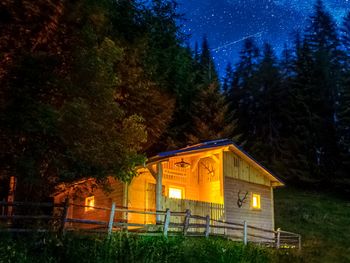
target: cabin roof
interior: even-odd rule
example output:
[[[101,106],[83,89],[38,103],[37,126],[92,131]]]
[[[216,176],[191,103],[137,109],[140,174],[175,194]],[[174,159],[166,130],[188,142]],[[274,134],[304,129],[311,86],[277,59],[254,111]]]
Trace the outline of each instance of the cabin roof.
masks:
[[[262,165],[255,160],[252,156],[245,151],[239,146],[235,144],[232,140],[228,139],[220,139],[218,140],[214,140],[202,142],[197,144],[188,146],[180,149],[169,151],[158,153],[157,155],[150,158],[147,161],[151,163],[161,161],[168,158],[186,154],[190,154],[195,152],[208,150],[214,148],[219,148],[227,146],[233,146],[233,148],[245,157],[250,160],[253,164],[257,166],[267,173],[281,185],[284,185],[283,181]]]

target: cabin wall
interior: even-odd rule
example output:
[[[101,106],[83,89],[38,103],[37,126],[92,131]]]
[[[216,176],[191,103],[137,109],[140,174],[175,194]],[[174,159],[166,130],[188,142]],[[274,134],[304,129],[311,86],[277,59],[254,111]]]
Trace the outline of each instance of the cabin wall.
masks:
[[[165,162],[162,163],[163,169],[163,176],[162,183],[164,188],[163,193],[164,197],[168,197],[169,187],[178,187],[184,189],[184,199],[189,200],[205,202],[218,203],[223,204],[222,171],[221,167],[222,165],[222,159],[220,154],[216,152],[211,154],[205,152],[192,156],[174,157]],[[190,167],[184,168],[175,167],[175,163],[179,162],[183,160],[191,164]],[[210,170],[214,170],[214,175],[210,175]]]
[[[168,196],[169,187],[179,187],[184,189],[184,198],[192,200],[198,200],[199,196],[199,190],[198,179],[197,168],[192,168],[195,167],[196,159],[192,158],[185,158],[185,161],[191,163],[191,166],[187,168],[183,168],[175,167],[175,162],[179,162],[184,158],[171,158],[166,162],[162,162],[163,170],[163,177],[162,182],[164,186],[164,196]]]
[[[263,172],[257,169],[234,153],[230,151],[224,151],[223,156],[223,162],[224,176],[244,181],[253,183],[267,186],[271,187],[271,182],[267,177],[263,175]]]
[[[102,221],[109,222],[110,211],[108,210],[95,209],[87,210],[82,206],[85,206],[85,198],[87,197],[94,196],[94,206],[96,207],[111,208],[112,203],[115,202],[117,206],[123,206],[124,184],[119,181],[114,179],[110,179],[110,184],[112,191],[108,192],[100,188],[95,189],[89,193],[83,193],[77,197],[77,192],[71,194],[69,202],[70,204],[68,211],[68,218],[82,219]],[[55,198],[55,202],[58,203],[63,202],[67,195],[68,194],[61,194]],[[71,224],[72,228],[76,225],[82,228],[93,228],[97,225],[78,224]],[[115,213],[115,220],[122,219],[122,213]]]
[[[271,187],[251,183],[243,181],[228,177],[225,177],[224,195],[225,201],[225,207],[226,221],[243,223],[241,222],[246,221],[248,225],[250,225],[266,229],[272,230],[274,229],[273,206],[272,194]],[[257,210],[251,208],[252,196],[253,193],[260,195],[260,199],[261,209]],[[240,197],[244,197],[246,192],[248,192],[247,197],[242,206],[239,208],[237,204],[238,196],[239,191],[240,193]]]
[[[138,176],[134,177],[128,187],[128,191],[127,196],[128,196],[128,200],[127,204],[129,209],[145,210],[143,209],[155,210],[156,208],[155,192],[156,186],[156,181],[149,171],[142,169]],[[132,223],[154,223],[155,217],[151,215],[145,215],[133,213],[128,213],[128,221]]]

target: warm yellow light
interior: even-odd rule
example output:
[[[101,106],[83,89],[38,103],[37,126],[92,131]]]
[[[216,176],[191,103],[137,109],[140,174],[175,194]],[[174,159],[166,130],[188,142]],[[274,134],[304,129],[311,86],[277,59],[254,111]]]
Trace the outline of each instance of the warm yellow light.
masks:
[[[95,204],[94,196],[90,196],[90,197],[85,198],[85,211],[93,210],[94,209],[93,207]]]
[[[181,199],[182,197],[182,189],[176,188],[174,188],[170,187],[169,190],[169,197],[172,198]]]
[[[260,203],[260,195],[258,194],[253,194],[252,199],[252,208],[256,209],[260,209],[261,208]]]

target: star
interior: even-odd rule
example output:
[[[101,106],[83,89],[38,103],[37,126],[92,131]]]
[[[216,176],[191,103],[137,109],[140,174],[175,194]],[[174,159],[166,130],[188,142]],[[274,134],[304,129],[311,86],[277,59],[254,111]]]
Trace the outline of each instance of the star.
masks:
[[[303,31],[307,24],[308,19],[312,13],[315,0],[189,0],[179,0],[179,12],[185,15],[187,19],[184,23],[184,32],[191,34],[190,43],[193,48],[196,42],[200,43],[204,35],[206,35],[215,56],[215,61],[220,75],[223,76],[227,63],[235,64],[238,60],[241,42],[226,46],[225,45],[255,34],[262,31],[263,33],[254,37],[258,45],[262,45],[265,41],[271,43],[277,55],[281,53],[285,43],[290,45],[293,41],[293,34],[298,31]],[[327,9],[332,15],[337,24],[341,24],[342,19],[348,10],[350,10],[350,0],[325,0],[324,3]],[[218,49],[216,48],[224,46],[224,48]]]

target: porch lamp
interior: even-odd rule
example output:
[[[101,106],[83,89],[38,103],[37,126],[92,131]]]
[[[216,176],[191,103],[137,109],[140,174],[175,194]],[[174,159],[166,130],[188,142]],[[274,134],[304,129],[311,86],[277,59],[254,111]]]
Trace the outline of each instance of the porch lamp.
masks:
[[[180,162],[177,162],[173,164],[177,167],[183,168],[187,168],[190,167],[190,163],[184,161],[183,158],[182,158]]]

